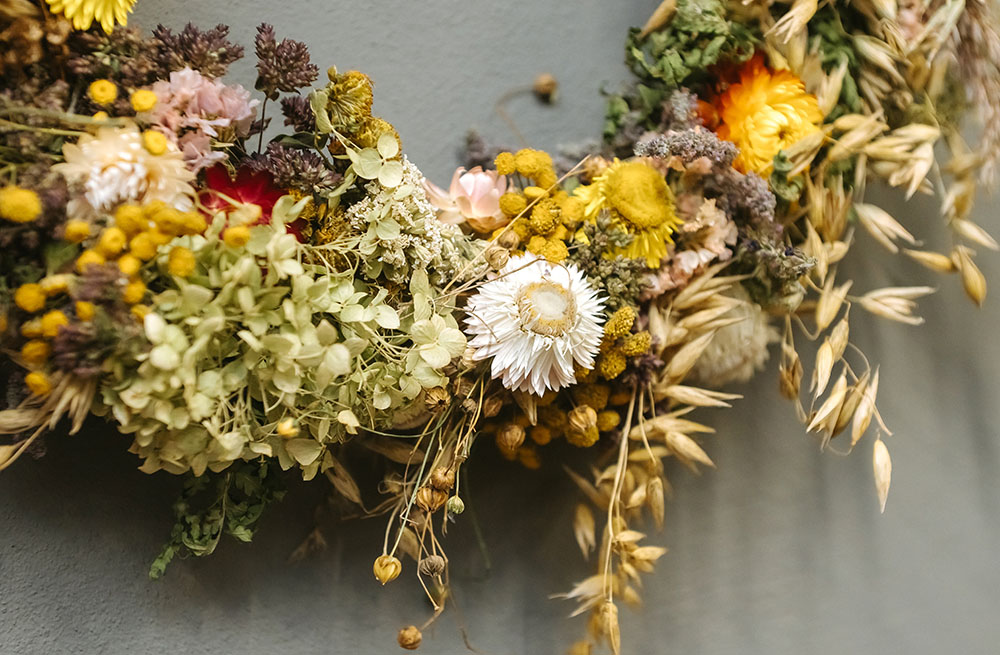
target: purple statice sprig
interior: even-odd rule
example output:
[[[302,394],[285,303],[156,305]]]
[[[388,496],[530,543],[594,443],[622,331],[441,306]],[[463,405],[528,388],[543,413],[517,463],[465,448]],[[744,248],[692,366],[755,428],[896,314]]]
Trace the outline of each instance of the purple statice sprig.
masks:
[[[273,26],[263,22],[257,29],[258,34],[255,39],[255,49],[258,60],[257,66],[258,74],[256,88],[264,93],[268,99],[276,100],[281,92],[294,92],[311,84],[318,78],[319,68],[311,62],[308,48],[304,43],[290,39],[276,40]]]

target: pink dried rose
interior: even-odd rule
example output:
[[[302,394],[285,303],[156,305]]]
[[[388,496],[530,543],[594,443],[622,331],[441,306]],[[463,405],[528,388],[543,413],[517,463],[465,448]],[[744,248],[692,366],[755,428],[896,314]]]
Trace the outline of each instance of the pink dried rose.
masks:
[[[174,142],[184,154],[189,167],[196,171],[225,159],[225,153],[211,150],[212,138],[223,140],[246,137],[250,131],[259,101],[250,98],[251,92],[239,85],[231,86],[207,77],[189,68],[171,73],[169,80],[156,82],[151,89],[157,96],[157,102],[152,110],[140,115]]]
[[[448,192],[426,180],[424,184],[430,201],[438,210],[438,218],[443,222],[451,224],[467,223],[473,230],[483,233],[491,232],[506,225],[511,220],[500,211],[499,199],[507,190],[507,179],[493,171],[485,171],[478,166],[468,171],[462,166],[455,171]]]

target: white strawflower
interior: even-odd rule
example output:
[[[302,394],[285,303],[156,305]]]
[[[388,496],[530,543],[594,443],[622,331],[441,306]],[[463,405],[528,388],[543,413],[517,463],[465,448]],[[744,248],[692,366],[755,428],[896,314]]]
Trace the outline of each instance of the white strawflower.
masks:
[[[725,294],[743,301],[724,316],[728,318],[740,317],[739,321],[721,328],[701,355],[690,374],[693,381],[706,387],[716,389],[731,383],[741,383],[750,380],[756,372],[763,368],[769,357],[768,346],[780,337],[770,322],[768,314],[757,304],[753,302],[741,285],[737,285]]]
[[[584,368],[591,369],[602,339],[603,301],[575,265],[552,264],[529,255],[512,257],[496,279],[483,284],[467,305],[466,332],[470,337],[469,346],[474,349],[473,359],[477,361],[492,358],[491,371],[493,379],[500,379],[506,388],[539,395],[574,384],[574,363]]]
[[[147,203],[158,200],[181,209],[192,207],[190,196],[194,195],[190,183],[196,175],[186,167],[182,155],[173,144],[167,143],[165,153],[154,155],[145,147],[142,135],[134,125],[120,128],[104,127],[98,129],[96,135],[84,135],[75,143],[66,143],[63,148],[64,162],[53,167],[71,183],[82,184],[84,204],[97,211],[106,211],[123,202]]]

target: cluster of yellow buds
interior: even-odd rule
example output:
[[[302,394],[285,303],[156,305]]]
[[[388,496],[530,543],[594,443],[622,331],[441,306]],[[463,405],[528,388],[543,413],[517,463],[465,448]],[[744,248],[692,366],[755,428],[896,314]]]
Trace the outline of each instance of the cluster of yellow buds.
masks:
[[[503,152],[498,155],[495,162],[497,173],[504,175],[519,175],[532,184],[504,194],[499,201],[501,211],[514,222],[502,231],[513,232],[528,252],[538,255],[553,263],[563,262],[569,254],[567,245],[584,216],[584,204],[559,187],[551,156],[540,150],[524,149],[515,153]]]
[[[339,132],[349,137],[354,143],[363,148],[374,148],[383,134],[391,134],[399,142],[399,134],[391,124],[383,119],[372,115],[373,93],[373,83],[367,75],[358,71],[349,71],[342,73],[332,66],[327,72],[330,81],[324,91],[327,97],[326,110],[331,124]],[[342,144],[334,138],[328,147],[335,155],[342,150]]]
[[[613,380],[623,373],[630,358],[641,356],[649,352],[651,345],[651,334],[647,331],[632,332],[636,316],[635,311],[627,305],[616,311],[605,325],[604,336],[594,369],[577,371],[577,382],[591,381],[596,375],[606,380]]]

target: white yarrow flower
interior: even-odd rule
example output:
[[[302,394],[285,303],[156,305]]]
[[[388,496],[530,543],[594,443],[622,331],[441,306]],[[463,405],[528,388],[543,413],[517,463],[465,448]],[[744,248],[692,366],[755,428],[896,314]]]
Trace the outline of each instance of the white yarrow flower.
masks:
[[[575,383],[574,363],[584,368],[592,368],[602,339],[603,301],[575,265],[552,264],[527,255],[512,257],[496,279],[483,284],[467,305],[466,331],[475,362],[492,358],[491,371],[493,379],[500,379],[506,388],[542,395],[548,390],[556,390]]]

